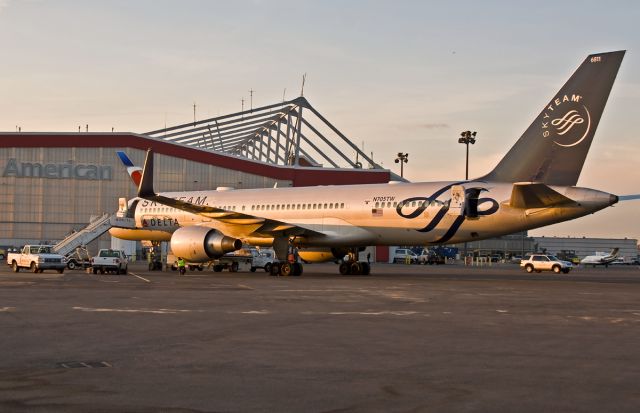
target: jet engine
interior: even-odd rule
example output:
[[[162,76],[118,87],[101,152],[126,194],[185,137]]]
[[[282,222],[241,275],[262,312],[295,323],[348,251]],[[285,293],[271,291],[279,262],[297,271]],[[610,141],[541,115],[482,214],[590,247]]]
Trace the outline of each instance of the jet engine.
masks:
[[[191,262],[205,262],[241,248],[243,243],[238,239],[227,236],[214,229],[200,226],[188,226],[177,229],[173,234],[171,238],[171,248],[174,255],[185,259]]]
[[[341,259],[350,252],[345,248],[306,248],[298,250],[298,254],[301,259],[306,262],[313,262],[317,263],[322,262],[334,261],[338,259]]]

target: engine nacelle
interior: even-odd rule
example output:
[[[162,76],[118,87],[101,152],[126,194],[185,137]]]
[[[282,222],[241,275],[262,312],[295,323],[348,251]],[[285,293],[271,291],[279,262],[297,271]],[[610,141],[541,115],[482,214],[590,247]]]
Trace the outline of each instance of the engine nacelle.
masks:
[[[348,249],[344,248],[302,248],[298,250],[298,254],[301,259],[306,262],[313,262],[317,263],[322,262],[334,261],[338,259],[342,259],[346,255],[348,254]]]
[[[181,257],[190,262],[205,262],[213,259],[218,258],[227,253],[238,250],[242,247],[242,242],[238,239],[226,236],[215,229],[199,226],[188,226],[177,229],[173,234],[171,238],[171,247],[173,254],[177,257]]]

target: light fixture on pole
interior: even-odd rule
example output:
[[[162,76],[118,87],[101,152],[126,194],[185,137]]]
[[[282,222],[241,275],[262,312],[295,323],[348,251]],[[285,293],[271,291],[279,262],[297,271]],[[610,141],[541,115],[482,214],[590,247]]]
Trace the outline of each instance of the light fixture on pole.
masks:
[[[403,177],[403,167],[404,163],[408,163],[408,153],[406,153],[398,152],[397,157],[395,160],[395,163],[400,163],[401,169],[401,177]]]
[[[468,180],[469,172],[469,144],[475,144],[477,132],[472,132],[468,130],[461,132],[461,138],[459,138],[458,143],[466,144],[466,160],[465,179]]]

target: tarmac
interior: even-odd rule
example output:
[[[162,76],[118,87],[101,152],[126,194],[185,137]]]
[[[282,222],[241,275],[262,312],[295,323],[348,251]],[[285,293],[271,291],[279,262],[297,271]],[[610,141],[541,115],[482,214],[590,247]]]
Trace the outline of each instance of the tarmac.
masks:
[[[0,412],[514,412],[639,412],[640,407],[640,267],[577,268],[568,275],[528,274],[509,264],[474,269],[457,265],[433,266],[374,264],[371,276],[339,276],[335,264],[306,265],[302,277],[272,277],[263,272],[215,273],[211,271],[189,272],[185,277],[173,272],[148,272],[143,264],[131,265],[129,275],[95,275],[77,271],[13,274],[5,265],[0,268]]]

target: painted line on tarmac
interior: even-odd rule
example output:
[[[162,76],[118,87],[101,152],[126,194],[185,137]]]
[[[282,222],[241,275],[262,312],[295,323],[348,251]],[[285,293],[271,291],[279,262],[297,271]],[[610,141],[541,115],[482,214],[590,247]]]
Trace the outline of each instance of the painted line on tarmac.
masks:
[[[129,274],[134,276],[148,283],[151,283],[151,281],[132,272],[129,272]]]
[[[72,307],[73,310],[81,311],[86,312],[105,312],[128,313],[138,313],[161,314],[175,314],[197,312],[204,312],[201,310],[174,309],[169,309],[163,308],[155,309],[141,308],[143,309],[120,308],[101,308],[79,307]]]

